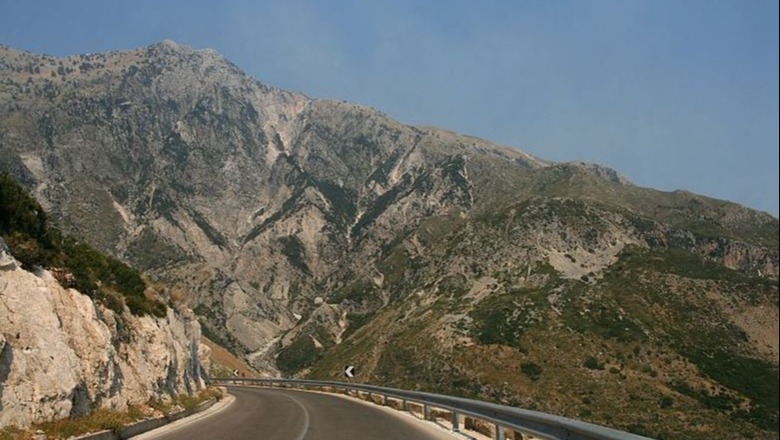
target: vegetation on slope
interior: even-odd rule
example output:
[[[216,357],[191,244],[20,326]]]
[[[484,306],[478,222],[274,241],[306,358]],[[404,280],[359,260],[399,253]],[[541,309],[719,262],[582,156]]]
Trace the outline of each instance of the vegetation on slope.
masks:
[[[400,240],[384,251],[388,261],[380,264],[387,292],[397,292],[397,300],[372,312],[370,322],[355,321],[355,329],[343,335],[344,341],[322,355],[310,367],[309,377],[333,379],[345,362],[361,366],[361,381],[475,398],[565,415],[658,438],[704,439],[720,433],[757,438],[776,438],[777,429],[778,362],[755,348],[762,344],[735,323],[734,316],[739,310],[776,310],[778,302],[777,280],[729,268],[691,248],[629,245],[603,271],[580,278],[566,278],[547,263],[528,264],[528,260],[504,254],[508,231],[536,230],[542,223],[569,237],[563,244],[576,242],[578,233],[596,248],[603,217],[585,201],[530,200],[514,206],[513,215],[486,215],[457,229],[435,228],[427,221],[407,241],[426,248],[409,260],[396,258],[414,249]],[[344,296],[334,295],[331,300],[343,300]]]
[[[239,376],[252,378],[257,376],[257,372],[242,359],[229,352],[226,348],[202,335],[201,342],[211,349],[209,358],[210,362],[208,373],[209,377],[232,377],[237,369]]]
[[[99,301],[117,313],[121,313],[125,304],[134,315],[166,316],[166,306],[159,300],[147,297],[145,282],[139,273],[115,258],[102,254],[91,247],[72,238],[64,236],[49,224],[48,217],[41,206],[7,174],[0,174],[0,234],[15,257],[27,271],[40,267],[52,270],[59,281],[67,287],[73,287]]]
[[[778,219],[765,213],[749,209],[732,202],[714,199],[684,191],[665,192],[609,180],[596,175],[586,169],[575,164],[566,163],[536,170],[528,175],[521,177],[530,189],[529,194],[536,196],[568,197],[598,203],[620,211],[630,210],[650,219],[695,233],[703,237],[716,238],[729,238],[767,247],[778,251]]]
[[[303,332],[289,345],[279,350],[277,358],[277,366],[284,374],[291,375],[309,367],[321,358],[327,349],[336,344],[325,327],[321,326],[315,326]]]

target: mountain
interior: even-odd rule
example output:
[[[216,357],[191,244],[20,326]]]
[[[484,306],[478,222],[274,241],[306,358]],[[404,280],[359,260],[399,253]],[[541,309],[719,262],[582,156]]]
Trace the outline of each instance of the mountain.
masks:
[[[554,163],[488,141],[435,128],[406,126],[370,108],[339,101],[313,99],[260,84],[212,50],[195,50],[167,41],[143,49],[55,58],[0,47],[0,167],[27,186],[66,231],[144,271],[184,289],[209,338],[233,349],[257,368],[267,373],[334,378],[348,362],[358,366],[361,381],[460,394],[531,407],[657,436],[697,438],[738,433],[773,438],[777,436],[778,300],[778,220],[765,213],[683,191],[665,192],[635,186],[614,170],[590,163]]]

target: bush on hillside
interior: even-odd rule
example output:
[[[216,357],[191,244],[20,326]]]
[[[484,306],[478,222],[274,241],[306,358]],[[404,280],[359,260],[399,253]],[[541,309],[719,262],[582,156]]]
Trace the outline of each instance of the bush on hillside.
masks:
[[[0,174],[0,234],[17,260],[28,270],[33,270],[37,267],[52,269],[62,269],[73,275],[73,287],[85,294],[101,302],[120,314],[125,303],[134,315],[151,315],[161,317],[166,315],[166,306],[158,300],[146,298],[146,284],[139,273],[115,258],[104,255],[87,245],[69,237],[63,237],[59,231],[48,224],[48,216],[39,204],[7,174]]]

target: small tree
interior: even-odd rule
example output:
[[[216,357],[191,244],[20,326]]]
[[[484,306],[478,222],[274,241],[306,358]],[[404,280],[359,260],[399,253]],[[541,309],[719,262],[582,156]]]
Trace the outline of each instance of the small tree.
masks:
[[[527,377],[533,381],[538,380],[541,375],[543,371],[542,367],[537,364],[533,363],[521,363],[521,372],[527,376]]]
[[[598,360],[591,356],[588,356],[582,365],[586,368],[593,370],[604,370],[604,366],[603,364],[598,362]]]

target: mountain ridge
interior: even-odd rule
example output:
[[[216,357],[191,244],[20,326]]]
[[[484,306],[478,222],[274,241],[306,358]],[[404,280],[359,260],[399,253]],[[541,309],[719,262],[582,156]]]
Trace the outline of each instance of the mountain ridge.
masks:
[[[705,343],[680,330],[713,335],[733,347],[723,355],[731,367],[756,363],[757,378],[778,367],[769,335],[776,334],[778,257],[778,219],[734,203],[683,192],[665,192],[635,186],[616,171],[592,163],[544,161],[521,151],[444,130],[404,125],[375,110],[341,101],[315,99],[263,85],[214,52],[190,50],[169,42],[140,49],[55,59],[0,48],[0,171],[7,171],[33,191],[64,229],[160,278],[183,286],[210,339],[227,345],[266,372],[329,378],[346,355],[362,361],[367,380],[419,388],[474,392],[477,397],[508,401],[532,393],[546,410],[592,420],[626,428],[641,413],[647,431],[658,398],[674,396],[681,408],[666,411],[670,426],[651,435],[680,431],[694,437],[695,430],[686,420],[693,415],[712,418],[708,429],[722,433],[733,420],[747,432],[766,433],[766,421],[777,415],[751,383],[736,382],[692,347]],[[543,398],[536,382],[521,374],[538,369],[567,382],[578,376],[604,382],[612,393],[623,379],[638,390],[631,411],[606,419],[615,406],[601,396],[597,405],[560,403],[581,397],[561,390],[557,401]],[[572,358],[563,366],[538,357],[548,343],[584,357],[580,344],[602,351],[618,374],[581,368],[585,358]],[[467,350],[471,356],[505,356],[507,365],[458,364],[452,350]],[[728,410],[710,405],[702,390],[723,388],[735,403]],[[642,372],[643,366],[627,360],[634,343],[639,347],[658,376]],[[421,357],[425,353],[459,370],[453,377]],[[754,425],[739,413],[754,410],[763,425]],[[536,335],[544,345],[523,341],[523,332]],[[637,281],[620,274],[618,266],[638,275]],[[426,329],[413,339],[408,328]],[[698,288],[715,298],[710,305]],[[688,308],[701,315],[680,316]],[[430,374],[415,374],[421,364]]]

